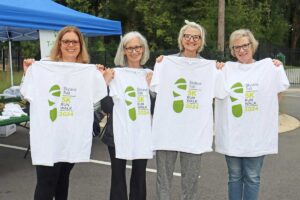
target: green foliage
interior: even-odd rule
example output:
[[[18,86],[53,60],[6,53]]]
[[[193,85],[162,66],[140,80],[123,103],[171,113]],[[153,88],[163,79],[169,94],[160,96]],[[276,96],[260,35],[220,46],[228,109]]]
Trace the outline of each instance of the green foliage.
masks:
[[[217,42],[218,14],[218,1],[198,1],[194,6],[198,8],[196,13],[194,14],[199,13],[199,18],[198,16],[196,20],[193,20],[198,23],[204,27],[206,31],[206,47],[204,50],[208,49],[212,51],[216,51],[217,47]]]
[[[24,41],[20,42],[21,52],[21,54],[23,58],[33,58],[37,60],[40,60],[40,45],[39,40],[35,40],[37,41]]]
[[[88,13],[97,16],[121,21],[124,33],[131,31],[139,31],[147,38],[151,51],[159,52],[170,49],[178,49],[177,39],[180,28],[184,25],[184,20],[194,21],[202,25],[206,30],[207,35],[205,52],[216,52],[217,46],[218,12],[218,1],[204,0],[199,1],[189,0],[182,1],[176,0],[173,1],[165,0],[70,0],[55,0],[56,2],[82,12]],[[242,28],[250,29],[258,40],[262,43],[266,42],[281,46],[287,46],[290,42],[292,33],[291,28],[299,34],[300,21],[298,13],[299,5],[298,0],[225,0],[225,46],[227,47],[230,34],[235,30]],[[106,37],[88,38],[88,47],[93,59],[100,61],[104,59],[97,59],[96,55],[101,55],[104,50],[109,52],[109,56],[113,57],[118,45],[120,39],[116,36],[112,37]],[[39,57],[38,43],[31,42],[21,44],[24,57]],[[215,53],[215,57],[222,58],[222,56]]]
[[[174,2],[170,1],[169,2],[163,1],[150,0],[148,1],[138,1],[137,6],[136,4],[135,10],[143,19],[139,26],[142,33],[144,33],[148,40],[151,51],[167,48],[165,47],[173,47],[177,44],[176,39],[176,35],[178,32],[177,26],[178,22],[176,24],[176,15],[172,14],[171,10],[174,9]]]
[[[284,19],[282,14],[279,8],[271,4],[267,1],[258,1],[236,0],[232,0],[227,2],[226,9],[226,20],[225,24],[226,30],[226,38],[229,38],[230,33],[237,29],[244,28],[250,29],[254,34],[257,39],[263,41],[271,42],[275,44],[283,44],[287,35],[288,31],[288,22]]]

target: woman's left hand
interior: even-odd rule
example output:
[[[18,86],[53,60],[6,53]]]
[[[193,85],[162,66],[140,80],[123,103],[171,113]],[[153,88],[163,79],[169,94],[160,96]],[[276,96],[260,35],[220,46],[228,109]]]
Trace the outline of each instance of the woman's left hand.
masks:
[[[281,61],[277,59],[274,59],[272,60],[274,65],[277,67],[281,66],[282,64],[282,62]]]

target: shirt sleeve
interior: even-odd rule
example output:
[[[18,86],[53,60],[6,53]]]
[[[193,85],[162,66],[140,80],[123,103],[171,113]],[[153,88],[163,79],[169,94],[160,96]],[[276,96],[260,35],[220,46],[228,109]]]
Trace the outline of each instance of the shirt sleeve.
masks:
[[[98,102],[107,95],[107,86],[102,74],[95,68],[94,77],[94,84],[93,82],[94,88],[93,99],[93,103],[97,103]]]
[[[156,63],[154,67],[154,70],[152,78],[150,85],[150,90],[153,92],[158,93],[159,91],[159,87],[160,79],[161,69],[163,66],[163,61],[160,63]]]
[[[290,85],[289,81],[287,77],[284,69],[282,65],[280,66],[275,68],[277,76],[278,83],[277,88],[278,93],[279,93],[288,89]]]
[[[109,84],[109,91],[110,89],[109,96],[110,96],[114,99],[118,99],[119,98],[118,95],[118,79],[121,74],[118,70],[115,70],[114,80],[113,78]]]
[[[22,80],[20,91],[24,99],[28,100],[30,103],[34,99],[33,94],[33,84],[34,86],[33,80],[34,68],[33,64],[32,66],[28,68],[26,73]]]
[[[216,70],[215,78],[215,82],[214,95],[216,98],[223,99],[227,96],[229,95],[228,88],[226,88],[226,84],[224,74],[225,73],[221,70]]]

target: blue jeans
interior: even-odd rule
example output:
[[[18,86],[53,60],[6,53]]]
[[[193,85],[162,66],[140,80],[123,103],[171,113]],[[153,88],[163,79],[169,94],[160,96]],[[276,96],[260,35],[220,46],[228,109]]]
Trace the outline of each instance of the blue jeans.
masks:
[[[228,169],[228,175],[229,179],[228,184],[228,190],[229,200],[258,200],[260,183],[260,175],[261,169],[263,164],[264,156],[254,157],[234,157],[225,155],[226,160]]]

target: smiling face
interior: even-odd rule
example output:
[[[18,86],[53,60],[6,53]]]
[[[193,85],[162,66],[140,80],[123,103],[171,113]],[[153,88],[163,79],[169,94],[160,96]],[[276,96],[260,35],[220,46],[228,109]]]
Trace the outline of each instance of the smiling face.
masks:
[[[80,41],[78,35],[74,32],[68,32],[64,34],[60,42],[60,48],[62,56],[62,61],[67,62],[76,62],[77,60],[77,56],[79,55],[81,48]]]
[[[139,39],[140,38],[134,38],[128,41],[124,48],[124,53],[127,59],[127,63],[129,67],[140,67],[140,65],[142,57],[144,50],[144,48],[141,43]]]
[[[198,29],[190,27],[188,27],[184,32],[182,40],[181,40],[183,48],[184,49],[183,54],[194,54],[196,55],[198,50],[200,47],[202,42],[201,37],[201,33]]]
[[[235,40],[234,40],[233,44],[233,48],[234,54],[238,61],[239,62],[244,64],[248,64],[253,63],[253,50],[252,45],[248,37],[242,37]]]

